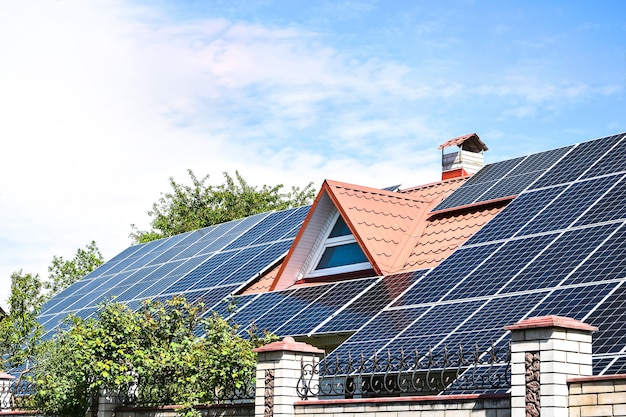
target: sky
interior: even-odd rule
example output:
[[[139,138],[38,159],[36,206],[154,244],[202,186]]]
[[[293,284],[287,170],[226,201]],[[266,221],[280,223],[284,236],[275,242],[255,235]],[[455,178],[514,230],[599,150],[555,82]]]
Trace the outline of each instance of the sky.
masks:
[[[420,185],[440,180],[441,154],[437,146],[453,137],[476,132],[489,148],[484,157],[488,163],[626,131],[626,2],[564,0],[511,2],[471,0],[430,1],[370,0],[297,1],[249,0],[89,0],[0,0],[0,306],[6,307],[12,273],[20,271],[46,277],[53,255],[69,258],[93,239],[108,260],[130,245],[131,224],[146,230],[151,219],[147,212],[169,187],[169,178],[188,184],[188,169],[218,185],[224,172],[238,172],[252,185],[320,186],[325,178],[375,187]]]

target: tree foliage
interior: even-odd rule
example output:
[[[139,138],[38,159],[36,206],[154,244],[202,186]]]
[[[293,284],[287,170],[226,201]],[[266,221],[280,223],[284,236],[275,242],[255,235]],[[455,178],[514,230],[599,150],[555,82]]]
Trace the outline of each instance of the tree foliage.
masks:
[[[41,344],[42,329],[37,321],[37,317],[41,311],[43,304],[51,297],[101,265],[104,260],[95,242],[91,241],[84,249],[79,248],[73,259],[67,260],[59,256],[54,256],[51,264],[48,269],[49,273],[48,279],[43,281],[38,274],[23,273],[21,270],[11,275],[11,289],[8,301],[8,315],[0,320],[0,354],[0,369],[10,369],[18,367],[27,371],[30,365],[29,360],[35,356]]]
[[[257,359],[252,349],[273,339],[269,337],[253,337],[246,339],[237,334],[237,328],[215,314],[202,319],[205,312],[203,304],[190,304],[180,296],[164,302],[147,302],[135,313],[123,304],[110,302],[104,305],[95,318],[85,320],[73,316],[44,354],[40,355],[35,373],[35,381],[38,387],[32,405],[46,414],[61,416],[83,416],[101,389],[116,393],[135,393],[142,404],[165,401],[185,406],[182,410],[190,410],[193,405],[214,401],[217,394],[226,395],[253,381]],[[203,333],[204,337],[196,336]]]
[[[70,260],[66,260],[61,256],[53,256],[52,262],[48,269],[48,280],[45,285],[50,292],[50,296],[54,295],[75,282],[100,266],[104,261],[103,257],[95,241],[92,241],[86,245],[85,249],[79,248],[74,258]]]
[[[25,274],[21,271],[11,274],[11,292],[8,300],[9,314],[0,320],[0,351],[1,364],[2,368],[7,369],[27,364],[28,359],[34,357],[38,347],[42,331],[41,327],[37,321],[37,317],[41,310],[45,297],[42,293],[43,283],[37,274]]]
[[[170,177],[171,191],[162,195],[148,213],[152,218],[150,231],[140,231],[132,224],[133,231],[130,236],[138,244],[225,222],[272,210],[282,210],[309,204],[314,197],[315,191],[311,183],[302,189],[293,186],[290,192],[283,192],[283,184],[272,186],[265,185],[260,188],[248,184],[236,170],[234,177],[225,172],[223,174],[225,182],[219,185],[208,184],[209,174],[199,179],[192,170],[188,170],[192,185],[181,184]]]

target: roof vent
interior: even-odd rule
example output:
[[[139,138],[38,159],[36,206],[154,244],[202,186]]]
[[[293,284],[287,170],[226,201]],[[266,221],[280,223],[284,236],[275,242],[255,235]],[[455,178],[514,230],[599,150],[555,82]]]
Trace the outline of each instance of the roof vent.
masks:
[[[439,146],[442,151],[442,180],[471,175],[479,171],[484,165],[484,152],[489,149],[480,139],[476,133],[473,133],[455,138],[448,141]],[[459,151],[446,153],[444,151],[446,148],[457,145]]]

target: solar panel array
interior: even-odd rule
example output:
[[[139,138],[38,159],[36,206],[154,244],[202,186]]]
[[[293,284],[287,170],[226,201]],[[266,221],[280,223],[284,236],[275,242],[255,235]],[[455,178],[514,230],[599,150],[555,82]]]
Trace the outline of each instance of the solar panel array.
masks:
[[[626,191],[626,135],[622,134],[500,163],[487,167],[440,204],[434,211],[489,200],[507,195],[520,194],[497,216],[437,267],[425,273],[406,291],[331,354],[329,360],[344,360],[358,352],[399,354],[400,350],[426,352],[429,348],[442,349],[444,345],[451,347],[476,345],[486,353],[494,342],[496,346],[508,343],[509,335],[502,328],[528,317],[550,315],[568,316],[599,327],[600,331],[594,334],[594,374],[616,374],[626,369],[626,212],[622,199]],[[508,178],[520,186],[506,184]]]
[[[242,327],[240,333],[248,331],[268,331],[280,336],[301,336],[355,332],[425,273],[425,271],[416,271],[409,273],[397,274],[384,277],[365,278],[311,286],[300,286],[285,290],[258,294],[254,296],[248,295],[234,298],[238,309],[231,317],[232,321]]]
[[[612,374],[626,369],[626,208],[621,202],[626,193],[626,135],[622,134],[488,165],[434,209],[438,211],[519,195],[497,216],[435,269],[309,286],[297,286],[283,291],[234,297],[236,311],[231,318],[245,330],[267,330],[284,337],[344,333],[355,333],[330,355],[341,360],[361,352],[392,352],[438,349],[445,345],[476,345],[485,353],[493,342],[501,346],[509,340],[503,327],[527,317],[551,314],[573,317],[601,328],[594,336],[594,374]],[[191,300],[199,299],[226,315],[222,300],[240,289],[286,254],[308,211],[308,207],[273,213],[266,213],[129,248],[46,303],[39,320],[50,330],[70,311],[84,317],[93,314],[100,302],[113,298],[137,308],[141,301],[183,293]]]
[[[182,293],[191,301],[202,299],[208,307],[218,306],[221,300],[238,290],[286,254],[310,207],[301,207],[277,212],[269,212],[209,227],[140,245],[130,247],[54,297],[45,304],[39,320],[49,332],[70,312],[82,317],[88,317],[96,311],[101,302],[112,299],[128,304],[133,309],[138,308],[143,300],[164,298]]]

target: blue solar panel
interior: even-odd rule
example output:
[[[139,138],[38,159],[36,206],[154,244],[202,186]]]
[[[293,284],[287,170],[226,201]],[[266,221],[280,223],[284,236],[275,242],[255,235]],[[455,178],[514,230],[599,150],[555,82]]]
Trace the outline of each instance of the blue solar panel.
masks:
[[[603,138],[579,144],[574,148],[560,161],[535,183],[531,188],[535,189],[570,182],[575,180],[581,176],[592,164],[600,158],[616,144],[622,135],[615,135],[615,136]]]
[[[239,297],[235,297],[235,302],[238,306],[238,308],[234,315],[230,318],[233,322],[240,326],[244,329],[248,329],[253,326],[256,326],[256,320],[267,314],[272,314],[272,310],[275,308],[280,308],[281,303],[289,297],[294,290],[286,290],[284,291],[278,291],[259,294],[252,300],[247,303],[239,303],[238,301]]]
[[[376,279],[370,278],[368,279],[353,280],[338,283],[331,288],[323,296],[306,306],[304,310],[296,312],[284,323],[276,329],[276,332],[283,335],[306,335],[311,332],[319,325],[343,306],[348,303],[372,285]]]
[[[363,295],[357,298],[320,327],[315,329],[315,333],[322,333],[355,331],[362,327],[362,326],[407,289],[411,285],[417,280],[423,276],[426,271],[417,271],[410,273],[404,273],[387,276],[380,280]]]
[[[626,345],[626,285],[620,285],[606,300],[585,319],[585,322],[598,327],[599,331],[594,333],[592,346],[594,355],[599,355],[613,353],[621,353]]]
[[[612,283],[601,283],[603,284],[562,288],[556,290],[552,292],[541,301],[530,313],[531,316],[544,316],[551,315],[566,316],[578,320],[582,320],[596,307],[601,304],[604,299],[618,284]]]
[[[622,225],[618,231],[605,242],[565,281],[563,285],[581,284],[583,283],[603,281],[626,278],[626,228]]]
[[[626,181],[623,177],[615,186],[594,205],[573,225],[576,226],[580,226],[626,218],[626,205],[622,203],[624,202],[626,197]]]
[[[613,173],[622,172],[626,170],[626,135],[620,134],[621,135],[616,135],[612,138],[618,138],[621,137],[621,140],[608,152],[599,160],[588,169],[581,178],[582,179],[590,178]],[[606,145],[605,149],[608,150],[608,146],[613,143],[616,139],[611,139]]]
[[[502,244],[495,244],[479,246],[463,249],[459,249],[451,255],[436,268],[420,280],[395,302],[394,301],[393,306],[402,306],[434,302],[439,300],[461,280],[469,274],[472,270],[485,261],[489,254]],[[422,281],[427,284],[422,286]]]
[[[600,198],[613,185],[616,180],[614,177],[604,177],[587,181],[575,183],[570,186],[518,233],[518,235],[525,235],[550,231],[567,228],[571,224]]]
[[[542,235],[507,242],[496,251],[492,253],[490,257],[486,256],[482,265],[469,274],[467,278],[459,283],[444,299],[450,300],[492,295],[499,291],[504,285],[518,273],[549,243],[555,239],[556,235]]]
[[[523,291],[556,286],[563,280],[580,264],[589,256],[591,252],[609,236],[617,227],[614,223],[589,228],[567,231],[561,235],[549,246],[526,268],[519,273],[512,281],[505,285],[502,291],[507,292]]]
[[[468,240],[467,245],[477,244],[492,241],[509,238],[517,233],[519,229],[525,225],[539,213],[561,193],[566,188],[562,187],[551,188],[522,194],[511,203],[497,216]]]

